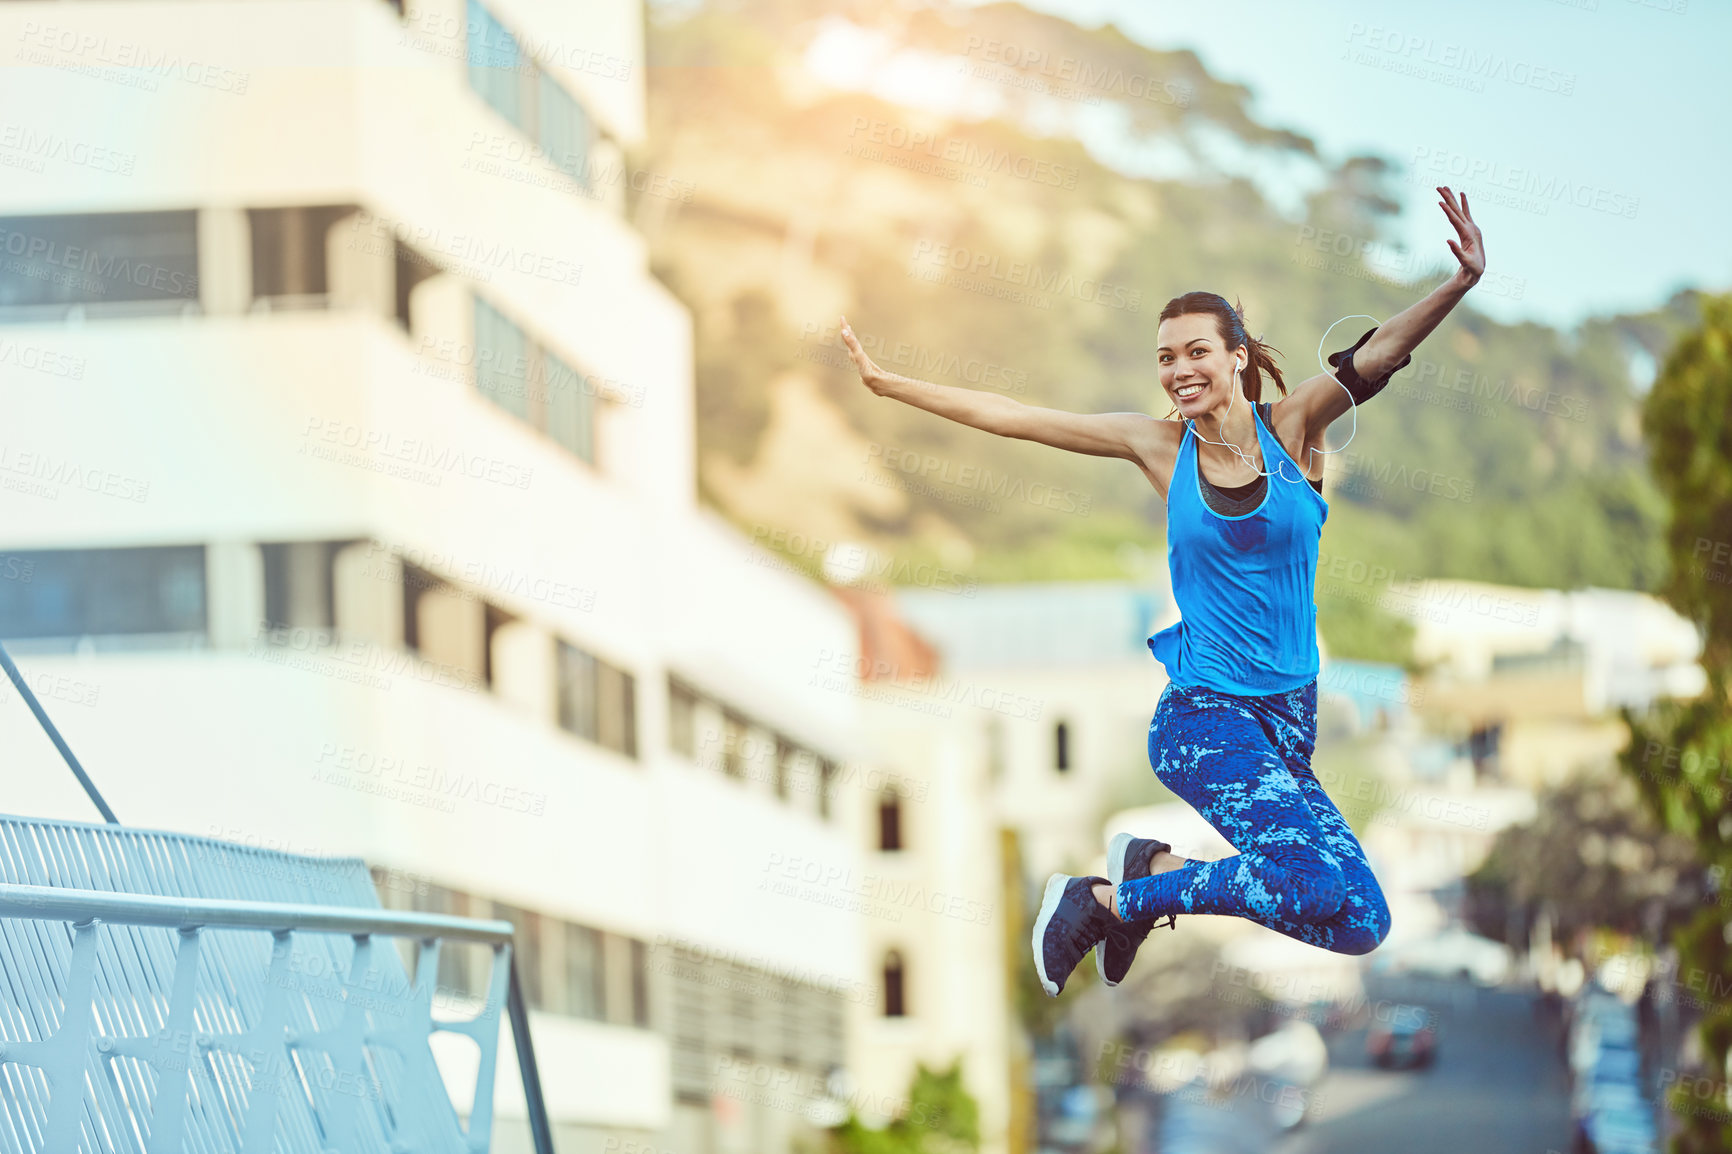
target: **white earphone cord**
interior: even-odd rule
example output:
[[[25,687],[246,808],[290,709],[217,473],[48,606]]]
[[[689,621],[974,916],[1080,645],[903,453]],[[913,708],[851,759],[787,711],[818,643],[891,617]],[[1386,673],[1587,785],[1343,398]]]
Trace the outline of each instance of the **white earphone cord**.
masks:
[[[1308,452],[1328,455],[1343,451],[1356,434],[1356,415],[1357,403],[1352,393],[1325,361],[1322,350],[1332,329],[1348,319],[1371,319],[1378,327],[1383,322],[1366,314],[1349,314],[1332,323],[1320,339],[1317,352],[1320,369],[1348,393],[1353,421],[1352,430],[1347,441],[1335,450],[1311,448]],[[1192,431],[1199,440],[1228,449],[1241,457],[1242,461],[1260,477],[1280,476],[1284,481],[1284,461],[1278,461],[1276,471],[1264,472],[1252,465],[1249,457],[1234,444],[1212,441],[1197,431],[1193,420]],[[1230,397],[1228,410],[1229,414],[1240,390],[1239,381],[1240,369],[1235,368],[1233,385]]]

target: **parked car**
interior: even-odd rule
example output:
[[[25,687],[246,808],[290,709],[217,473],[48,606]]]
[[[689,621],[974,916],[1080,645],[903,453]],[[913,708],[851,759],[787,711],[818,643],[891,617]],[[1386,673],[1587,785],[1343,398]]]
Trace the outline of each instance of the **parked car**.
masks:
[[[1367,1053],[1378,1067],[1389,1068],[1409,1066],[1424,1067],[1431,1065],[1435,1058],[1436,1041],[1430,1013],[1423,1007],[1411,1005],[1397,1005],[1387,1016],[1374,1019],[1366,1039]]]

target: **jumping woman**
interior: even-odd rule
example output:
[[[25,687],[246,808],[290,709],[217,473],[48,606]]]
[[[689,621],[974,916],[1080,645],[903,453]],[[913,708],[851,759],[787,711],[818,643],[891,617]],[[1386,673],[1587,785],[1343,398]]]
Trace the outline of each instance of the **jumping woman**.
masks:
[[[884,371],[868,357],[843,317],[841,333],[866,386],[872,391],[990,433],[1133,462],[1166,502],[1169,570],[1181,620],[1148,640],[1169,675],[1148,732],[1148,756],[1159,780],[1203,815],[1239,853],[1214,861],[1183,859],[1164,842],[1118,834],[1108,848],[1108,878],[1053,875],[1046,886],[1031,945],[1043,989],[1054,997],[1091,947],[1105,983],[1118,984],[1153,925],[1181,913],[1238,916],[1338,954],[1365,954],[1381,943],[1390,925],[1387,904],[1357,840],[1309,767],[1316,736],[1318,651],[1314,594],[1320,531],[1329,509],[1321,494],[1329,425],[1377,393],[1485,272],[1483,240],[1465,199],[1440,186],[1440,206],[1460,239],[1447,242],[1459,265],[1447,283],[1328,359],[1331,368],[1288,392],[1269,348],[1248,334],[1239,310],[1214,293],[1191,292],[1169,301],[1158,316],[1158,378],[1179,419],[1128,412],[1085,415],[1027,405],[1000,394],[926,383]],[[1283,396],[1272,404],[1261,402],[1265,374]]]

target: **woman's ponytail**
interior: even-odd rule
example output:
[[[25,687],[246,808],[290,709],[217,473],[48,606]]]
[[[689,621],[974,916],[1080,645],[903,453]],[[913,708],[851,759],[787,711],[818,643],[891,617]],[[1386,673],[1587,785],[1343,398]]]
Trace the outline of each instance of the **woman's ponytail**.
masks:
[[[1254,403],[1261,402],[1262,378],[1265,373],[1271,378],[1276,389],[1283,397],[1287,393],[1282,372],[1274,361],[1279,352],[1265,343],[1247,335],[1248,364],[1241,377],[1242,388],[1246,398]]]

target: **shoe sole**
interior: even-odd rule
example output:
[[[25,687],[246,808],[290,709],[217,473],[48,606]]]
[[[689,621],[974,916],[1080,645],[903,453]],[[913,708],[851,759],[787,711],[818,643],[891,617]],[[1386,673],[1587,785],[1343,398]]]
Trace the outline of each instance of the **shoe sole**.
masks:
[[[1058,997],[1061,988],[1050,980],[1044,967],[1044,936],[1051,919],[1063,897],[1065,886],[1069,879],[1066,875],[1054,873],[1046,884],[1041,906],[1034,925],[1031,943],[1036,970],[1044,991],[1051,997]]]
[[[1111,839],[1108,850],[1108,878],[1115,892],[1124,879],[1125,859],[1130,843],[1134,840],[1132,834],[1121,832]],[[1109,987],[1116,987],[1117,983],[1108,979],[1105,972],[1104,959],[1105,940],[1094,947],[1097,971],[1103,983]]]

